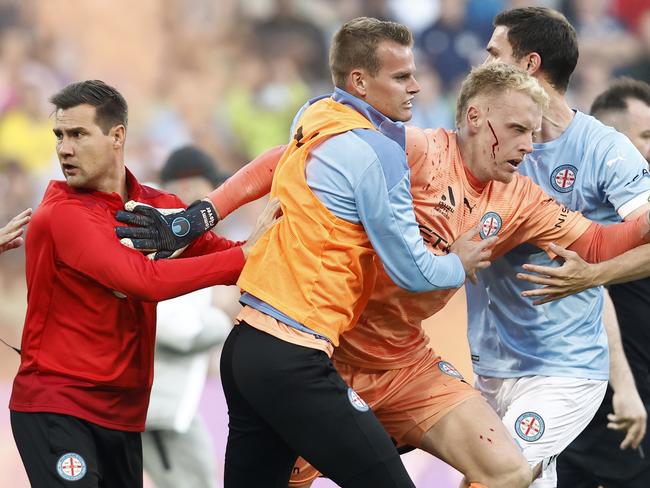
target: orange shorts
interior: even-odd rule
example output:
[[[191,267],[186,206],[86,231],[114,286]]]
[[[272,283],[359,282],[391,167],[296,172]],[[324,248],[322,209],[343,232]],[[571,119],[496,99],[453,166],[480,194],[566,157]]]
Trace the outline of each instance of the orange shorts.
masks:
[[[366,401],[391,437],[400,445],[420,446],[423,435],[447,413],[468,399],[475,397],[480,397],[480,393],[463,380],[459,372],[449,363],[437,356],[430,349],[428,354],[417,363],[403,369],[377,371],[348,365],[334,360],[334,364],[345,381]],[[295,465],[289,486],[305,484],[319,476],[319,472],[300,457]]]

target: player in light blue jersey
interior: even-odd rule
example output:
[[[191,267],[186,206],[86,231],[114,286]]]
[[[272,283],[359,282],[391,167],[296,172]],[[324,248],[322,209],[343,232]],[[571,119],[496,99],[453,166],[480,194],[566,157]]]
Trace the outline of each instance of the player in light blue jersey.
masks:
[[[491,268],[480,272],[478,285],[468,287],[468,335],[477,386],[496,409],[531,465],[542,471],[534,487],[556,487],[555,458],[587,425],[602,401],[609,375],[608,340],[602,320],[602,288],[588,290],[563,300],[538,306],[520,294],[533,286],[516,278],[525,262],[556,267],[561,263],[552,261],[543,250],[524,244],[494,262]],[[543,118],[542,127],[533,151],[519,167],[521,173],[528,176],[559,202],[597,222],[605,224],[635,218],[649,208],[650,184],[645,160],[627,138],[593,118],[569,107],[564,95],[579,56],[575,30],[561,13],[545,8],[530,7],[505,11],[496,17],[494,33],[488,45],[488,60],[515,64],[537,77],[550,96],[551,103]],[[620,386],[612,383],[615,393],[625,398],[625,381]]]

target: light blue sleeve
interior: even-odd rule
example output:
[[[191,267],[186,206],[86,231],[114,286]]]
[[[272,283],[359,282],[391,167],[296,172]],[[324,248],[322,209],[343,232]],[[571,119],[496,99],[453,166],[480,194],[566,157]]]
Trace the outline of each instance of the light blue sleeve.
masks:
[[[289,142],[290,144],[294,137],[295,130],[295,126],[305,110],[310,106],[310,102],[306,102],[298,111],[294,117],[291,124],[290,128],[288,144]]]
[[[593,165],[601,170],[598,179],[606,197],[623,219],[630,213],[649,202],[650,192],[650,175],[648,171],[648,163],[626,136],[617,132],[612,132],[602,139],[597,150],[596,161],[602,161],[602,163]]]
[[[425,247],[415,216],[410,188],[409,174],[407,170],[403,176],[392,188],[388,189],[384,172],[378,160],[366,168],[354,191],[359,218],[365,229],[374,248],[381,259],[386,272],[397,285],[412,292],[419,292],[460,287],[466,278],[460,258],[456,255],[436,256]]]

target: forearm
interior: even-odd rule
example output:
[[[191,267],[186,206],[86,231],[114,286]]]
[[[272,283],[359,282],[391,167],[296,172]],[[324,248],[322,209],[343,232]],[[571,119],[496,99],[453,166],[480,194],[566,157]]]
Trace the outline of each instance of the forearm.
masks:
[[[440,289],[456,288],[463,285],[465,274],[462,263],[456,254],[437,256],[427,249],[422,238],[413,208],[413,203],[407,183],[401,183],[377,199],[377,189],[384,185],[378,177],[375,183],[373,173],[367,172],[364,176],[365,192],[357,188],[356,197],[360,217],[373,246],[377,252],[387,273],[398,286],[413,292],[419,292]]]
[[[586,261],[590,263],[599,263],[615,257],[636,247],[650,242],[650,222],[647,214],[645,213],[634,220],[607,226],[593,223],[582,236],[567,248],[576,252]]]
[[[277,146],[264,152],[239,170],[216,189],[205,197],[212,202],[218,214],[219,220],[223,219],[233,211],[246,204],[262,197],[270,192],[274,172],[286,146]]]
[[[236,247],[223,251],[209,254],[204,256],[171,260],[143,261],[134,268],[128,268],[120,271],[118,267],[102,278],[110,284],[111,288],[137,300],[156,302],[176,297],[205,287],[217,285],[231,285],[236,283],[245,261],[241,248]]]
[[[219,284],[227,285],[235,283],[246,261],[240,246],[198,257],[169,260],[151,260],[140,253],[122,246],[118,241],[112,238],[112,228],[91,231],[86,235],[87,241],[82,243],[73,237],[74,233],[70,231],[57,232],[55,239],[57,246],[57,259],[78,272],[85,275],[109,289],[120,292],[137,300],[156,302],[169,299],[202,288]]]
[[[604,303],[603,320],[607,335],[610,360],[610,384],[615,392],[622,389],[635,387],[634,379],[627,359],[624,353],[620,331],[613,304],[607,292],[604,292]]]
[[[638,280],[650,276],[650,244],[646,244],[630,250],[612,259],[591,265],[594,280],[597,285],[606,285]]]

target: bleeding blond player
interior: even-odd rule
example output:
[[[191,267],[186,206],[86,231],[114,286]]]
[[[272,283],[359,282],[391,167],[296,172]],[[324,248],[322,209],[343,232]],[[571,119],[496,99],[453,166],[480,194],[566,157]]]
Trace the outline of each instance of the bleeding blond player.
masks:
[[[411,174],[411,187],[416,215],[422,233],[434,253],[441,255],[450,252],[457,240],[499,237],[491,257],[498,257],[519,244],[529,242],[548,251],[552,242],[576,251],[588,261],[600,261],[647,241],[650,225],[647,214],[634,221],[605,228],[557,204],[529,179],[516,174],[517,166],[532,149],[532,135],[540,126],[543,107],[548,103],[547,95],[534,78],[515,68],[500,63],[474,69],[463,83],[457,107],[457,132],[409,127],[407,131],[407,152]],[[430,346],[421,322],[441,309],[456,290],[411,293],[396,287],[377,261],[378,277],[372,296],[356,327],[342,336],[340,346],[334,351],[333,360],[342,377],[369,405],[398,445],[409,445],[428,451],[465,474],[464,486],[525,487],[531,483],[539,470],[531,470],[498,416],[451,364],[441,359]],[[221,215],[225,216],[230,209],[268,191],[271,171],[278,154],[276,150],[245,168],[246,178],[238,181],[237,175],[209,196]],[[300,460],[294,469],[291,486],[308,486],[319,473]],[[260,179],[251,186],[252,173]]]

